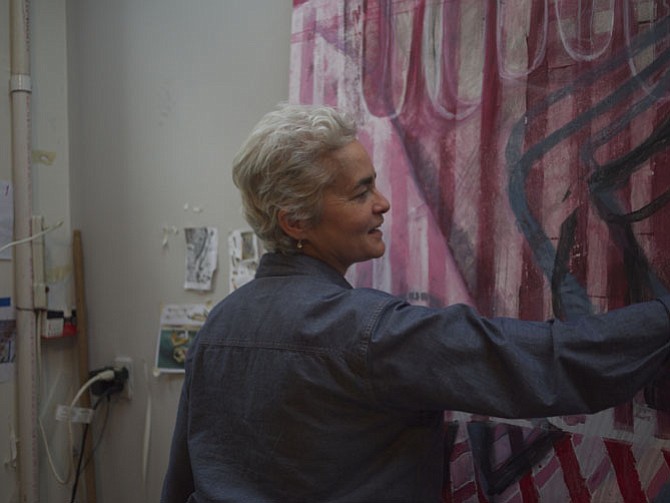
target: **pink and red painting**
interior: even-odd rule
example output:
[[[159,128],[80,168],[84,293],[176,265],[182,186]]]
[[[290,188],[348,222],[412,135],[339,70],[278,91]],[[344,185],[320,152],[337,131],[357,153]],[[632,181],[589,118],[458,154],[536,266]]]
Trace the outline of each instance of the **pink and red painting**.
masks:
[[[383,289],[419,305],[442,306],[457,302],[470,303],[486,316],[511,316],[525,319],[570,318],[588,312],[600,312],[665,294],[670,290],[670,6],[663,0],[294,0],[291,48],[290,102],[334,105],[354,115],[360,126],[360,139],[370,152],[378,173],[378,183],[393,205],[384,225],[388,251],[382,259],[357,265],[347,274],[352,284]],[[447,471],[444,488],[444,502],[657,502],[670,495],[670,375],[639,394],[634,401],[596,415],[513,422],[445,412]]]

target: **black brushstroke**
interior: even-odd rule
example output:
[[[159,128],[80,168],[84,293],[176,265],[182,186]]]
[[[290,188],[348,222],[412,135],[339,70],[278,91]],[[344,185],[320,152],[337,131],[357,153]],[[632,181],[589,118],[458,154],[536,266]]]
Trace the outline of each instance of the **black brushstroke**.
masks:
[[[637,54],[669,35],[670,16],[666,16],[655,26],[635,39],[629,47],[576,79],[573,83],[553,93],[526,113],[513,127],[506,147],[506,159],[509,172],[508,195],[511,208],[534,256],[536,262],[547,278],[553,278],[556,261],[556,250],[529,207],[525,184],[533,165],[549,151],[633,94],[644,80],[660,71],[664,72],[652,91],[635,103],[616,121],[597,135],[595,144],[608,141],[618,131],[629,124],[638,115],[654,106],[657,102],[670,88],[670,49],[661,52],[655,60],[635,76],[626,81],[615,91],[541,141],[523,150],[527,127],[532,127],[533,118],[544,116],[552,105],[574,94],[577,90],[593,85]],[[641,273],[647,277],[645,285],[635,283],[630,298],[637,298],[647,291],[658,292],[668,291],[653,274],[639,247],[630,243],[630,233],[619,231],[618,245],[626,247],[627,261],[630,266],[629,280]],[[560,285],[554,285],[554,295],[560,296],[559,305],[564,316],[572,317],[592,312],[592,306],[585,289],[571,273],[562,274]],[[622,214],[609,192],[599,192],[595,199],[600,211],[609,214]],[[651,208],[657,208],[665,199],[653,202]],[[587,155],[583,152],[594,151],[592,147],[583,151],[582,159]],[[630,155],[640,155],[639,151]]]
[[[554,266],[551,278],[552,302],[553,311],[555,316],[560,319],[566,319],[569,313],[566,313],[562,302],[561,285],[565,283],[565,279],[569,272],[570,253],[574,243],[575,230],[577,225],[577,214],[575,209],[570,215],[561,225]]]
[[[595,149],[608,140],[607,135],[600,135],[584,146],[582,158],[589,165],[593,172],[589,179],[589,188],[592,199],[600,217],[606,222],[613,240],[623,252],[625,270],[629,286],[629,302],[637,302],[666,293],[667,289],[652,269],[646,256],[635,235],[632,224],[652,215],[670,202],[670,190],[666,191],[645,206],[633,212],[626,212],[616,196],[616,190],[628,183],[633,173],[639,170],[644,163],[654,154],[670,146],[670,117],[657,126],[645,141],[621,157],[602,166],[598,165],[594,158]],[[612,124],[608,129],[610,135],[616,134],[621,127],[617,124]],[[670,169],[667,167],[658,169]]]
[[[512,445],[512,452],[508,459],[503,462],[497,468],[493,468],[494,450],[495,440],[493,436],[495,427],[500,428],[500,424],[485,422],[470,422],[468,426],[468,433],[475,467],[479,469],[481,476],[480,481],[486,494],[491,496],[500,494],[511,485],[530,472],[535,465],[542,461],[553,448],[555,442],[567,434],[547,423],[546,427],[534,429],[533,433],[538,435],[530,442],[518,441],[522,431],[520,427],[515,425],[504,425],[508,430],[508,434],[517,438],[518,445]]]
[[[670,503],[670,483],[666,483],[661,489],[655,498],[653,499],[653,503]]]

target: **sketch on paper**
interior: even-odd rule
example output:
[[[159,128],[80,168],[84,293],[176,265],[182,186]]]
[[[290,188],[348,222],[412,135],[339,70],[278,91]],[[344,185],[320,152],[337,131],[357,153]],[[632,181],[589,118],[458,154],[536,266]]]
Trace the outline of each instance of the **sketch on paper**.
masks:
[[[660,295],[670,290],[670,67],[670,9],[667,2],[643,0],[528,0],[521,2],[449,0],[302,0],[294,3],[291,46],[290,102],[334,104],[354,115],[360,126],[359,140],[368,148],[378,173],[378,185],[392,203],[386,222],[387,254],[380,260],[354,265],[348,275],[353,285],[379,287],[414,302],[436,307],[464,301],[488,316],[512,316],[526,319],[569,318],[584,312],[600,312]],[[445,414],[447,472],[444,501],[600,501],[645,502],[670,489],[670,375],[663,376],[630,403],[590,416],[540,419],[532,422],[484,421],[454,412]]]
[[[209,291],[212,287],[212,280],[217,267],[218,232],[216,228],[206,227],[198,228],[185,228],[186,250],[186,277],[184,285],[184,289],[189,289],[203,291]]]
[[[235,230],[229,235],[228,242],[230,262],[230,276],[229,281],[230,293],[244,284],[250,281],[254,278],[262,252],[262,245],[253,231],[249,230]]]

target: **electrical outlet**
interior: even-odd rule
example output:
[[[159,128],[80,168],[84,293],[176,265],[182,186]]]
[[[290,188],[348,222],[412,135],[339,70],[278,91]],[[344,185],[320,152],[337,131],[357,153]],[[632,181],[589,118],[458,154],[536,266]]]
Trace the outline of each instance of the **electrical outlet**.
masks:
[[[128,377],[126,381],[122,391],[119,396],[128,400],[132,398],[134,385],[134,381],[133,362],[130,357],[122,356],[117,356],[114,360],[114,369],[119,370],[125,367],[128,372]]]

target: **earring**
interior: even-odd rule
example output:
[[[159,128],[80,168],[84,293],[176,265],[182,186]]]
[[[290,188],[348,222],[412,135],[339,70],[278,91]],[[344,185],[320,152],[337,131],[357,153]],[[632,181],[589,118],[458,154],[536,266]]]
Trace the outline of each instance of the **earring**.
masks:
[[[300,238],[297,243],[297,246],[298,250],[302,250],[303,246],[302,240]]]

